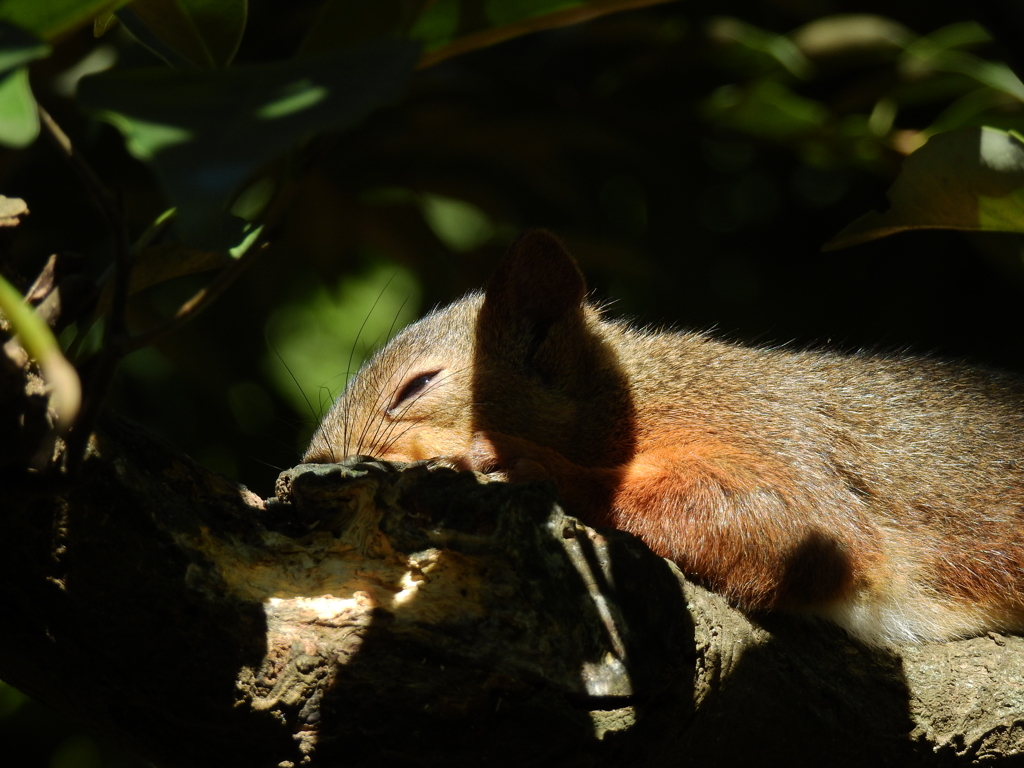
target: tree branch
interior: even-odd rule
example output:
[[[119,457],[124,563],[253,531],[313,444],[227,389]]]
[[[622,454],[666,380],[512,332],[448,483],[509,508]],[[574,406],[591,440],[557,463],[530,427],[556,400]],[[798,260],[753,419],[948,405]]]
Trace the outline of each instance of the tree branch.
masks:
[[[6,620],[0,638],[0,677],[53,706],[71,711],[163,766],[288,765],[560,766],[777,765],[971,765],[977,757],[1019,754],[1024,712],[1019,683],[1024,671],[1024,638],[996,636],[912,648],[897,656],[856,645],[836,628],[780,615],[753,621],[683,577],[630,535],[590,530],[562,513],[545,486],[485,483],[475,474],[371,464],[301,466],[282,475],[275,498],[267,501],[191,462],[137,428],[111,419],[91,441],[79,482],[7,468],[0,517],[0,598]]]

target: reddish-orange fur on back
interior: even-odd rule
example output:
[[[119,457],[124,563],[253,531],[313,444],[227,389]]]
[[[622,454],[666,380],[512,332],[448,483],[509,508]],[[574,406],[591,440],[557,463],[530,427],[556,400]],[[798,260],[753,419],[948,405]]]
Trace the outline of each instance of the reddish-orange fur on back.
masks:
[[[749,610],[787,609],[828,617],[869,642],[900,642],[1024,628],[1024,384],[1014,376],[938,360],[754,348],[724,343],[701,334],[651,331],[604,319],[585,299],[585,284],[575,263],[555,238],[533,231],[515,243],[483,293],[472,294],[408,327],[365,365],[325,419],[306,456],[306,461],[335,461],[354,452],[395,460],[437,459],[450,465],[500,473],[513,482],[547,477],[555,482],[567,509],[592,524],[629,530],[692,576]]]

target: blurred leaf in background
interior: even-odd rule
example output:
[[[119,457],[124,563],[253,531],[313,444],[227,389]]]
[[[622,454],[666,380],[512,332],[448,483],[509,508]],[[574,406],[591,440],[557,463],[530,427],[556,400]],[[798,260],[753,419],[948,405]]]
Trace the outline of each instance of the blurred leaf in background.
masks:
[[[309,412],[313,421],[318,421],[366,357],[404,326],[420,315],[419,287],[415,278],[409,271],[393,264],[371,263],[363,272],[342,278],[333,288],[319,285],[298,293],[295,300],[282,304],[270,317],[267,327],[271,352],[266,358],[266,365],[279,391],[286,395],[297,412]]]
[[[849,225],[824,247],[830,249],[845,247],[911,229],[935,228],[1024,233],[1024,141],[1019,134],[991,128],[974,128],[934,136],[905,161],[901,174],[888,192],[888,207],[883,212],[869,212]]]
[[[867,15],[839,15],[817,19],[786,34],[774,34],[729,17],[710,21],[707,34],[719,45],[719,62],[745,75],[740,82],[719,87],[704,104],[704,118],[725,128],[794,147],[807,164],[824,167],[853,163],[877,171],[890,149],[906,155],[923,145],[929,136],[962,127],[982,124],[1024,128],[1024,85],[1005,64],[986,60],[969,51],[992,41],[988,33],[975,22],[957,22],[920,37],[892,19]],[[827,91],[828,102],[803,96],[798,91],[811,91],[815,81],[833,77],[841,71],[847,77],[838,90]],[[938,109],[938,115],[926,127],[898,127],[904,113],[932,105]],[[890,64],[891,74],[880,78],[877,65]]]
[[[25,702],[28,701],[28,697],[23,694],[12,687],[0,681],[0,719],[4,719],[8,718],[18,711]]]
[[[117,19],[127,27],[137,39],[170,64],[195,66],[201,68],[217,68],[227,66],[236,55],[244,33],[248,11],[248,0],[134,0],[130,4],[117,10]],[[102,33],[108,29],[113,18],[99,15],[93,30]]]
[[[30,61],[48,56],[52,48],[28,32],[0,20],[0,144],[17,149],[25,147],[32,143],[39,134],[39,122],[29,82],[29,75],[27,65]]]
[[[101,113],[123,132],[134,155],[153,164],[178,212],[177,224],[186,244],[209,249],[233,247],[243,238],[244,220],[226,215],[243,182],[266,163],[315,133],[343,128],[361,120],[374,109],[397,99],[418,56],[417,45],[383,42],[319,58],[235,68],[223,73],[151,68],[109,72],[84,79],[78,88],[82,104]]]

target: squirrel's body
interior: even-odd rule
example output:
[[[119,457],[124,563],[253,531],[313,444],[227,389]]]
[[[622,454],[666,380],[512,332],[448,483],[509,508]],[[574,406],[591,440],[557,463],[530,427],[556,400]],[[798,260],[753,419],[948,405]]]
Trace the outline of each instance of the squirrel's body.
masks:
[[[746,347],[691,333],[650,331],[603,319],[584,299],[585,286],[575,264],[552,237],[537,231],[516,243],[486,288],[410,325],[364,366],[328,415],[307,453],[306,461],[335,461],[352,452],[393,460],[442,459],[456,466],[503,472],[509,480],[553,479],[568,511],[592,525],[609,525],[632,532],[691,575],[750,611],[785,609],[828,617],[871,643],[939,639],[1024,627],[1024,380],[1009,375],[937,360]]]

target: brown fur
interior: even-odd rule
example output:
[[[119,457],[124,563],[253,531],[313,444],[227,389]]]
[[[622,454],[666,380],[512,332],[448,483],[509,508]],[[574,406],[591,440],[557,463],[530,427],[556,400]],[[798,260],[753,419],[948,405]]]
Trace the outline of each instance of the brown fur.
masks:
[[[753,348],[726,343],[695,333],[651,331],[604,319],[585,299],[585,284],[575,263],[556,239],[542,231],[521,237],[500,265],[485,292],[472,294],[408,327],[365,365],[329,413],[306,454],[306,461],[335,461],[354,452],[395,460],[439,459],[450,465],[503,473],[508,480],[553,479],[568,510],[590,524],[613,526],[635,533],[659,554],[748,610],[789,609],[828,617],[871,643],[959,637],[991,629],[1024,630],[1024,383],[1016,377],[939,360]]]

